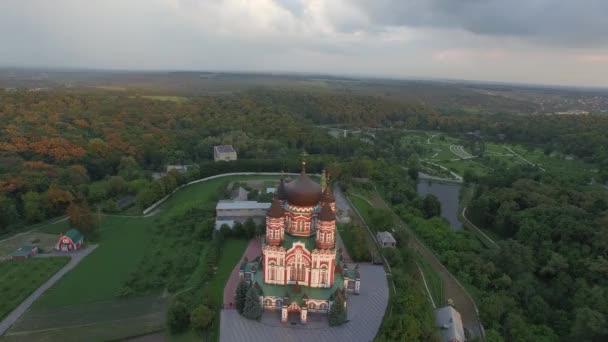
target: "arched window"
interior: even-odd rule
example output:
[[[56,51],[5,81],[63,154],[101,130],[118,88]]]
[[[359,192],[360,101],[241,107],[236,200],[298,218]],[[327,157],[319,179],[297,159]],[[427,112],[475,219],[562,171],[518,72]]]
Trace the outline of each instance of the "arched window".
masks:
[[[296,279],[296,270],[294,266],[291,266],[290,269],[290,279],[291,281],[295,281]]]
[[[269,280],[276,280],[276,269],[274,265],[270,265],[272,266],[269,266]]]
[[[326,270],[321,270],[320,275],[320,283],[323,285],[327,285],[327,274]]]
[[[310,302],[308,303],[308,307],[311,311],[312,310],[316,309],[316,305],[312,302]]]
[[[266,299],[265,302],[265,306],[269,307],[272,306],[272,301],[270,299]]]
[[[298,270],[298,281],[304,281],[305,279],[305,268],[303,267],[299,267]]]

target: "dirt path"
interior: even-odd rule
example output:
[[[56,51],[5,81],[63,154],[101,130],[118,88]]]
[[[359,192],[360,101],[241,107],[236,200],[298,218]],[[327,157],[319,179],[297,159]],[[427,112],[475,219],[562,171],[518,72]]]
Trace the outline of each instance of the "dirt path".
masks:
[[[71,254],[71,260],[60,270],[56,273],[37,289],[28,297],[3,320],[0,323],[0,336],[4,334],[25,312],[33,303],[36,300],[49,288],[53,285],[67,273],[75,267],[85,257],[96,249],[98,245],[89,245],[87,248]]]
[[[461,313],[464,327],[468,329],[473,336],[482,336],[482,331],[481,323],[479,319],[478,312],[475,302],[462,285],[442,264],[432,251],[422,243],[403,221],[395,215],[398,225],[410,233],[411,238],[410,241],[411,247],[418,252],[440,277],[443,285],[446,299],[453,299],[455,308]],[[371,201],[381,208],[392,210],[380,196],[376,194]]]
[[[226,284],[224,291],[224,297],[223,304],[225,309],[235,308],[233,302],[234,304],[234,298],[236,287],[238,283],[239,277],[239,271],[241,263],[246,256],[248,260],[252,260],[257,257],[262,255],[261,246],[259,239],[254,239],[250,241],[250,242],[243,256],[239,262],[235,266]]]

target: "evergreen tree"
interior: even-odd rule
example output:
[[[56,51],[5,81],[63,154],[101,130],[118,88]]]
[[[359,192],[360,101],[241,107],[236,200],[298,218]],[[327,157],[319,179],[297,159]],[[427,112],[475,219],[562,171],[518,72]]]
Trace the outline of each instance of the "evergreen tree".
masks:
[[[347,322],[347,314],[345,306],[345,295],[341,289],[337,289],[334,296],[334,302],[330,309],[329,316],[329,322],[330,326],[337,326],[343,324]]]
[[[260,302],[259,296],[260,296],[257,286],[250,286],[247,292],[243,314],[246,318],[258,320],[261,318],[262,312],[262,308]]]
[[[242,277],[238,283],[235,294],[235,303],[237,311],[241,314],[243,314],[243,311],[245,307],[245,305],[247,294],[249,287]]]

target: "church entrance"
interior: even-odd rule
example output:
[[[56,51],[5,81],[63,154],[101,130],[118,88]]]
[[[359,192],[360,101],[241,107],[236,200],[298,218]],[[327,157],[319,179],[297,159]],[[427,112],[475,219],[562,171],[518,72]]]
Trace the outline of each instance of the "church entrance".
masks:
[[[296,325],[300,323],[300,312],[294,311],[288,313],[288,322],[292,325]]]

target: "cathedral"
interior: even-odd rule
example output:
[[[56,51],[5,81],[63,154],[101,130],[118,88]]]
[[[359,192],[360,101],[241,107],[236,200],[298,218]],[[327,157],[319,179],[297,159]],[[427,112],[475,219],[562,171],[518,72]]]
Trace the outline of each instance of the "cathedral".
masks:
[[[332,305],[335,292],[340,291],[358,294],[360,281],[357,269],[349,270],[336,247],[336,202],[329,185],[329,180],[324,171],[321,177],[321,184],[315,182],[306,173],[304,161],[301,173],[294,179],[282,179],[277,187],[273,201],[266,215],[266,234],[262,249],[262,256],[254,262],[241,265],[241,275],[248,281],[257,283],[262,289],[261,303],[265,310],[281,310],[281,321],[286,322],[290,314],[298,314],[301,323],[306,323],[308,312],[327,313]]]

